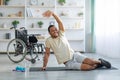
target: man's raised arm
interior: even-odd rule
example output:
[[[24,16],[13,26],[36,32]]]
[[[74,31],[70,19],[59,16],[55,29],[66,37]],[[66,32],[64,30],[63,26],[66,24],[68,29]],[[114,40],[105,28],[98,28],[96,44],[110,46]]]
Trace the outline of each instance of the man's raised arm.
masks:
[[[65,31],[62,21],[55,13],[49,10],[47,11],[44,13],[43,12],[43,16],[48,17],[53,16],[57,22],[58,24],[59,30],[64,31]]]

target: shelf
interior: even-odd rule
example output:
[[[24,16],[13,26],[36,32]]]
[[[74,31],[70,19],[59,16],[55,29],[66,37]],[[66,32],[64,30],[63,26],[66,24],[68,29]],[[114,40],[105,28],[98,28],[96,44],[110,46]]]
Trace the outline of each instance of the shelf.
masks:
[[[82,6],[71,6],[67,5],[69,6],[56,6],[56,8],[85,8]]]
[[[48,30],[45,28],[25,28],[28,30]],[[74,28],[68,29],[70,28],[65,28],[65,30],[85,30],[82,28]]]
[[[46,31],[48,29],[40,28],[25,28],[28,30],[32,30],[30,31],[34,30],[32,31],[37,30],[45,30]]]
[[[80,20],[84,18],[82,17],[72,17],[64,16],[60,16],[61,19],[69,19],[70,20],[75,19],[79,19]],[[39,17],[26,17],[29,19],[55,19],[51,17],[50,18],[40,17]]]
[[[29,31],[30,29],[30,31],[39,30],[46,30],[44,31],[48,30],[44,28],[25,28]],[[6,28],[0,28],[0,30],[4,31],[2,30],[6,31],[9,30],[10,32],[10,30],[13,31],[14,31],[14,29]],[[19,30],[21,30],[20,28]]]
[[[28,30],[45,30],[46,31],[48,29],[44,28],[25,28]],[[65,28],[65,30],[85,30],[82,28],[72,28],[68,29],[70,28]],[[15,29],[5,28],[0,28],[0,30],[13,30]]]
[[[0,39],[0,42],[8,42],[13,39]]]
[[[65,28],[65,30],[85,30],[82,28]]]
[[[5,28],[0,28],[0,30],[3,30],[1,31],[5,30],[8,31],[6,30],[13,31],[16,29]],[[22,29],[16,28],[18,29],[16,30],[24,30]],[[7,27],[9,27],[8,25]]]
[[[32,5],[28,6],[25,7],[29,8],[55,8],[55,6],[44,6],[34,5],[30,6]]]
[[[84,41],[84,39],[68,39],[68,41]]]
[[[64,16],[60,16],[62,20],[63,19],[72,19],[70,20],[75,19],[83,19],[83,17],[72,17]]]
[[[46,20],[50,19],[54,19],[50,17],[51,18],[41,17],[27,17],[27,19],[48,19]]]
[[[50,18],[40,17],[28,17],[26,18],[33,19],[52,19],[54,18]],[[82,19],[79,17],[61,17],[61,19]]]
[[[3,30],[1,31],[6,30],[4,31],[9,30],[9,31],[13,29],[8,28],[0,28],[0,30]]]
[[[38,39],[38,44],[39,42],[43,42],[47,39]]]
[[[24,19],[26,17],[0,17],[0,19]]]
[[[13,39],[0,39],[0,42],[8,42],[12,40]],[[68,41],[83,41],[83,39],[68,39]],[[42,41],[43,42],[47,39],[38,39],[38,43],[40,41],[41,42]]]
[[[4,5],[1,5],[0,8],[25,8],[25,6],[23,5],[6,5],[8,6]]]
[[[13,39],[0,39],[0,42],[8,42],[12,40]],[[44,39],[38,39],[38,42],[44,42],[46,40]]]

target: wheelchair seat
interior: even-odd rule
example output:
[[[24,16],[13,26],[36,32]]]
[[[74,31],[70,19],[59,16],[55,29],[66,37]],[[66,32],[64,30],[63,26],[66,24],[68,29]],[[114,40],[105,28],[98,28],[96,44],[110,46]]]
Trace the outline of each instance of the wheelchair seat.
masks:
[[[38,42],[37,38],[33,35],[30,35],[29,38],[29,42],[32,43],[37,43]]]

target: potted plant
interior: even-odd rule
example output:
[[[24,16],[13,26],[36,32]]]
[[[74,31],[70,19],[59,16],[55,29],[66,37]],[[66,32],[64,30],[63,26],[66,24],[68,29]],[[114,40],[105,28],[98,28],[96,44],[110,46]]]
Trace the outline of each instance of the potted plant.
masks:
[[[3,13],[0,12],[0,17],[3,17]]]
[[[4,1],[5,5],[9,5],[8,4],[10,0],[6,0]]]
[[[41,28],[44,23],[42,21],[38,21],[38,24],[40,28]]]
[[[82,16],[83,14],[83,12],[81,12],[77,14],[79,15],[77,16]]]
[[[59,4],[64,5],[66,2],[66,0],[58,0]]]
[[[12,26],[13,24],[14,28],[17,28],[17,26],[19,23],[19,21],[15,20],[12,22]]]

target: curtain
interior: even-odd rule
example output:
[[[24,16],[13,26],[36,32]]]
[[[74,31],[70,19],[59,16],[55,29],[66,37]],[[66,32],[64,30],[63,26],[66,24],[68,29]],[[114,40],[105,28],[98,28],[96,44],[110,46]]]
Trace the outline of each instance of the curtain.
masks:
[[[120,58],[120,0],[95,0],[95,29],[96,45],[96,53],[104,55],[109,57],[116,58]]]

